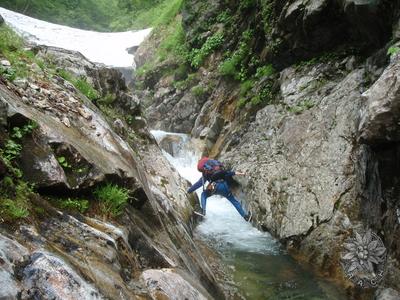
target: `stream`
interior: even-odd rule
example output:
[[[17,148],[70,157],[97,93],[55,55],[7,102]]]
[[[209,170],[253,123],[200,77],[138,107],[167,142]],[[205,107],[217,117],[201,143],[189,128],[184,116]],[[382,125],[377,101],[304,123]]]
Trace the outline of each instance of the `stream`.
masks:
[[[267,299],[276,300],[280,299],[315,300],[346,299],[345,295],[332,284],[322,278],[318,278],[298,264],[287,254],[278,241],[268,233],[259,231],[249,223],[244,221],[234,208],[229,201],[219,196],[211,196],[207,202],[207,217],[196,227],[196,236],[205,241],[221,254],[224,262],[233,272],[234,280],[242,294],[248,299]],[[153,136],[164,147],[163,139],[167,138],[169,142],[169,153],[163,150],[164,154],[182,176],[192,183],[196,182],[202,174],[197,171],[197,162],[201,155],[196,146],[187,135],[171,133],[160,131],[152,131]],[[202,190],[200,187],[197,191],[199,197]]]
[[[250,223],[245,222],[227,200],[217,196],[208,198],[207,209],[207,216],[198,226],[195,233],[198,237],[205,241],[221,254],[226,265],[232,270],[234,279],[241,293],[248,299],[294,299],[315,300],[346,299],[346,296],[333,285],[322,278],[318,278],[298,264],[287,254],[278,241],[266,232],[262,232],[253,227]],[[78,51],[92,61],[115,67],[131,67],[133,63],[133,56],[127,52],[127,48],[139,45],[149,33],[150,29],[135,32],[103,33],[81,30],[37,20],[5,9],[0,7],[0,13],[8,24],[33,44],[40,44]],[[201,175],[197,170],[197,162],[201,155],[196,146],[187,135],[153,131],[153,135],[160,142],[167,136],[172,136],[180,142],[171,144],[172,155],[164,151],[165,155],[183,177],[193,183],[199,179]]]

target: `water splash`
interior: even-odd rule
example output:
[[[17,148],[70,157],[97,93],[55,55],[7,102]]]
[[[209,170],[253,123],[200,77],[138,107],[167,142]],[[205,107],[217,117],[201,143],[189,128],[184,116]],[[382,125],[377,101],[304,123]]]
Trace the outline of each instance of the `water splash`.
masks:
[[[315,278],[312,273],[305,270],[292,259],[286,252],[281,249],[279,242],[266,232],[261,232],[243,220],[227,199],[218,196],[208,197],[207,206],[207,217],[196,227],[196,233],[222,254],[225,262],[232,270],[235,280],[246,299],[270,299],[327,300],[346,299],[345,295],[334,286],[321,278]],[[202,175],[197,171],[197,161],[201,157],[201,153],[194,142],[187,135],[171,133],[160,131],[151,131],[160,145],[168,145],[173,155],[163,151],[168,160],[172,163],[181,175],[192,183],[196,182]],[[197,193],[200,197],[201,188]]]
[[[279,244],[271,237],[269,233],[261,232],[252,226],[241,217],[231,203],[225,198],[218,196],[213,196],[207,199],[207,216],[197,228],[198,233],[214,243],[222,250],[226,248],[233,248],[244,251],[268,254],[279,254]],[[175,144],[174,157],[164,151],[164,154],[167,158],[175,167],[181,175],[192,183],[194,183],[201,177],[201,173],[197,171],[197,163],[200,158],[201,153],[191,141],[187,135],[183,134],[168,133],[161,131],[152,131],[153,135],[160,144],[164,138],[173,136],[178,138],[179,143]],[[199,198],[202,191],[201,187],[197,191]]]
[[[134,46],[138,46],[151,31],[151,29],[147,29],[138,31],[133,31],[110,33],[106,33],[83,30],[55,24],[39,20],[8,10],[0,7],[0,13],[8,24],[29,42],[36,45],[41,45],[52,46],[80,52],[92,62],[102,63],[108,66],[117,67],[132,67],[134,63],[133,59],[133,55],[128,53],[127,49]]]

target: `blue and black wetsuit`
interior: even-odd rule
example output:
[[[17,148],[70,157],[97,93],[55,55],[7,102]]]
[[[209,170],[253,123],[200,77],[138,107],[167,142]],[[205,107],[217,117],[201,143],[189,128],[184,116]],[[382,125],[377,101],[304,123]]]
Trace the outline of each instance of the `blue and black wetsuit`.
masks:
[[[203,190],[201,197],[201,205],[202,211],[205,216],[206,212],[206,206],[207,198],[214,194],[222,196],[228,199],[233,205],[242,217],[245,218],[246,214],[239,201],[235,198],[230,190],[228,183],[231,177],[235,175],[235,171],[221,171],[211,176],[203,173],[203,176],[194,184],[188,189],[188,194],[193,192],[204,185],[206,181],[208,181],[215,184],[215,188],[211,191],[207,189]]]

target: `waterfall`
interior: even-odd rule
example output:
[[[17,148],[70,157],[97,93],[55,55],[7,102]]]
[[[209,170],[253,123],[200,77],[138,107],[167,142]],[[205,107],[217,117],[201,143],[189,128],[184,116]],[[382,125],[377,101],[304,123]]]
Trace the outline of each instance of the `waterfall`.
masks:
[[[279,242],[268,233],[259,231],[241,217],[229,201],[219,196],[211,196],[207,202],[207,215],[196,228],[196,234],[224,256],[224,261],[233,270],[235,279],[242,293],[249,299],[321,299],[345,299],[347,297],[331,284],[320,278],[315,278],[312,274],[301,267],[283,250]],[[151,131],[163,150],[163,153],[181,175],[193,184],[201,177],[201,173],[197,171],[197,162],[201,156],[201,152],[194,141],[188,135],[159,131]],[[202,191],[201,187],[197,192],[199,197]]]

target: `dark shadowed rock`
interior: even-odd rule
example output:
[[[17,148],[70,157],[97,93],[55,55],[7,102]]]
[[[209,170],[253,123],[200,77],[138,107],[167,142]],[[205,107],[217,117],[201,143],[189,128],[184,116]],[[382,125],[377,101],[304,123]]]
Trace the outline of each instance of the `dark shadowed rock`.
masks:
[[[0,15],[0,25],[1,25],[5,22],[3,17]]]

